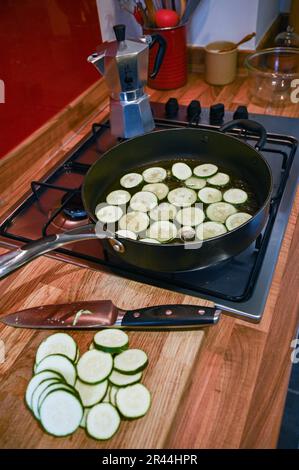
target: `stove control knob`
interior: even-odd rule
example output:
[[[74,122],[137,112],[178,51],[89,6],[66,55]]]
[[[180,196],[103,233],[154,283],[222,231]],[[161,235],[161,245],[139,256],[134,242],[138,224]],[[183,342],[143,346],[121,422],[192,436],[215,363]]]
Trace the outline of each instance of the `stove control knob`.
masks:
[[[176,98],[170,98],[165,105],[165,111],[166,117],[171,118],[173,118],[177,116],[179,110],[179,106],[178,102]]]
[[[233,116],[233,119],[248,119],[249,117],[248,111],[246,106],[244,106],[240,105],[236,110]]]
[[[187,117],[189,122],[195,121],[199,119],[201,112],[201,105],[199,101],[197,100],[192,100],[189,104],[187,108]]]
[[[220,103],[213,105],[210,108],[210,123],[216,125],[218,125],[222,123],[224,118],[225,110],[224,104]]]

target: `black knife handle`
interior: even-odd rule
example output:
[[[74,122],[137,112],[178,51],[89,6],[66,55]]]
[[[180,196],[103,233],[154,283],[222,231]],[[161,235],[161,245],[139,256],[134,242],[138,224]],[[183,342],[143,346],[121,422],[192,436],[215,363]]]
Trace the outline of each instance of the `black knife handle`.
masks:
[[[177,305],[172,304],[168,305],[164,305],[154,306],[126,312],[122,320],[121,326],[129,328],[134,327],[149,328],[154,327],[167,328],[200,327],[212,325],[218,322],[221,311],[215,308],[190,305]]]

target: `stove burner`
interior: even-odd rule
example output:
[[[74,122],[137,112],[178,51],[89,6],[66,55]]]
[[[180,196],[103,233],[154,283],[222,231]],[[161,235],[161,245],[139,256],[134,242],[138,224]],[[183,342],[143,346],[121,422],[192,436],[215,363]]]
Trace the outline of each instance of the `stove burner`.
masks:
[[[88,216],[83,204],[82,200],[81,195],[80,193],[74,193],[65,205],[64,204],[63,211],[64,215],[69,219],[73,221],[80,221],[86,219]],[[62,197],[61,201],[63,205],[69,196],[68,192]]]

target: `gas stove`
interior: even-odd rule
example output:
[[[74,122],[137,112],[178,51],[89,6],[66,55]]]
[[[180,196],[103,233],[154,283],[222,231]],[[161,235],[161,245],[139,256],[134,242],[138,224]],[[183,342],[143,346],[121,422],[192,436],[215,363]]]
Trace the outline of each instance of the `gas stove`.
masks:
[[[223,263],[207,269],[176,273],[145,272],[132,266],[122,264],[118,257],[113,257],[104,250],[100,240],[78,242],[57,250],[47,255],[81,266],[111,272],[141,282],[211,300],[219,308],[250,321],[259,322],[262,316],[292,205],[297,185],[299,162],[299,153],[297,147],[299,136],[298,119],[261,115],[248,115],[246,107],[241,106],[234,112],[225,112],[223,104],[214,105],[209,109],[201,109],[200,104],[194,100],[188,107],[178,105],[175,99],[170,99],[166,106],[160,103],[151,103],[157,129],[192,126],[207,129],[218,129],[223,123],[235,118],[249,118],[259,122],[267,129],[267,143],[262,153],[272,168],[274,183],[269,219],[261,235],[247,250]],[[110,133],[109,121],[93,124],[90,134],[76,147],[48,174],[40,181],[32,181],[31,188],[14,210],[3,217],[0,228],[0,245],[7,247],[16,247],[43,236],[64,231],[87,223],[87,216],[80,197],[80,190],[84,177],[90,166],[108,150],[120,141]],[[254,145],[259,138],[234,129],[231,134]]]

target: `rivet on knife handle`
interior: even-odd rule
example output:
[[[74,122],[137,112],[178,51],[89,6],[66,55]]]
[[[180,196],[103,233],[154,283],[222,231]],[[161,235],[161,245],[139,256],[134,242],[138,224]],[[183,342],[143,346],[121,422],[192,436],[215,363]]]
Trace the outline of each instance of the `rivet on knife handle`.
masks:
[[[154,327],[167,328],[200,327],[213,325],[219,321],[221,311],[218,309],[210,307],[204,307],[192,305],[171,305],[154,306],[126,312],[121,321],[121,326],[128,328],[135,327],[150,328]]]

